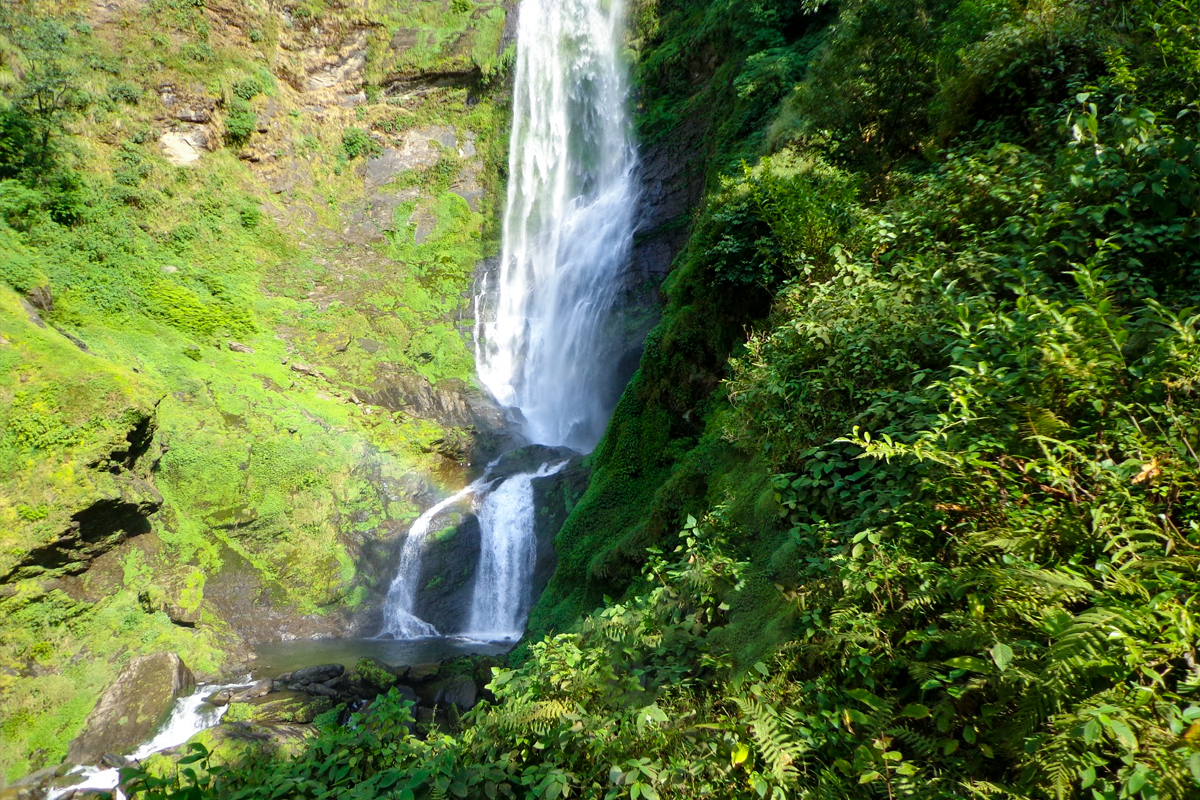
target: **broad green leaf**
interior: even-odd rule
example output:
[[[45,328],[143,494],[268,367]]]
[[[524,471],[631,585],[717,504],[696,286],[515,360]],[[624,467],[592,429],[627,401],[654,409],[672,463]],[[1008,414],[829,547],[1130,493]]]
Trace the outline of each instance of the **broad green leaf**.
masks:
[[[1194,780],[1200,786],[1200,752],[1193,752],[1188,760],[1188,766]]]
[[[1108,728],[1123,746],[1128,750],[1133,751],[1137,749],[1138,743],[1135,735],[1131,729],[1123,722],[1119,720],[1112,720],[1108,723]]]
[[[1014,653],[1012,649],[1009,645],[1002,643],[997,643],[990,651],[993,660],[998,668],[1002,671],[1006,670],[1013,659]]]
[[[859,779],[859,785],[867,784],[883,778],[882,774],[877,771],[872,770],[861,775]]]
[[[921,704],[910,704],[903,709],[900,714],[901,717],[917,719],[923,719],[929,717],[931,712],[929,708]]]

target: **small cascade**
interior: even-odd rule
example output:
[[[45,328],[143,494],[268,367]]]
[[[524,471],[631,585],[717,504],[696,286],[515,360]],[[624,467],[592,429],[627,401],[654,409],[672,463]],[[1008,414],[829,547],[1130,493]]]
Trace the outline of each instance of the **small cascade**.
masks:
[[[521,638],[532,602],[530,589],[536,564],[535,514],[533,480],[557,474],[569,462],[563,462],[554,466],[544,465],[535,473],[520,474],[508,479],[484,498],[479,514],[482,537],[482,554],[476,581],[468,632],[469,637],[491,641]]]
[[[477,494],[486,484],[482,478],[454,495],[432,507],[418,518],[410,528],[401,550],[396,574],[390,586],[384,606],[384,624],[378,638],[413,639],[440,635],[435,627],[416,616],[414,612],[421,573],[421,563],[427,535],[432,524],[437,517],[448,509]]]
[[[206,702],[206,698],[225,689],[245,689],[247,683],[214,686],[198,686],[192,695],[177,699],[169,717],[154,737],[128,757],[134,761],[141,761],[152,755],[183,745],[196,734],[218,725],[229,706],[215,707]],[[118,789],[120,778],[118,770],[92,766],[78,766],[68,774],[81,777],[82,782],[66,787],[52,789],[47,796],[47,800],[54,800],[65,795],[77,792],[112,792],[119,800],[125,796]]]

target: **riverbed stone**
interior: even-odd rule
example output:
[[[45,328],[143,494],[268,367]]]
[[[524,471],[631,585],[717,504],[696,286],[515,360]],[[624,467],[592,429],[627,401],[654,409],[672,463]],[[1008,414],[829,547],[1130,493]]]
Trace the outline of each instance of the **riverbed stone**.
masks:
[[[152,737],[170,712],[176,698],[195,686],[195,678],[178,656],[172,653],[156,653],[135,658],[127,664],[116,681],[105,693],[86,721],[82,731],[70,744],[66,760],[79,764],[96,764],[108,753],[127,754]]]
[[[229,703],[247,703],[251,701],[265,696],[269,694],[273,691],[273,681],[269,679],[259,681],[244,689],[238,690],[232,693],[229,698]]]
[[[243,721],[260,724],[310,724],[320,715],[332,709],[334,703],[330,698],[315,696],[300,692],[281,692],[262,697],[231,707],[229,714]]]
[[[341,677],[345,672],[345,667],[340,664],[328,664],[303,668],[292,673],[289,682],[293,684],[317,684]]]
[[[456,677],[428,685],[418,692],[425,705],[443,707],[454,706],[463,711],[473,708],[478,700],[478,693],[475,681],[470,677]]]

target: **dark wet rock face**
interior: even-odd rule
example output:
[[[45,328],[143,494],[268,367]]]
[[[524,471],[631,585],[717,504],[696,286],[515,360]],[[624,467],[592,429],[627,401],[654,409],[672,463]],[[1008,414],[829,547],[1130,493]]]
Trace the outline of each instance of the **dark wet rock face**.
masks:
[[[538,549],[531,590],[532,605],[536,604],[548,585],[557,567],[557,555],[555,541],[572,510],[587,488],[592,472],[585,465],[583,456],[574,453],[569,464],[555,475],[533,480],[535,519],[535,531]]]
[[[67,761],[80,764],[97,764],[108,754],[126,755],[151,738],[169,714],[176,698],[188,692],[196,683],[192,674],[175,653],[157,653],[136,658],[130,661],[87,719],[81,733],[70,744]]]
[[[450,634],[463,631],[468,623],[475,586],[475,579],[481,553],[481,532],[478,518],[473,514],[459,514],[457,523],[440,529],[433,528],[427,540],[421,567],[422,576],[415,609],[417,616],[433,625],[440,632]]]

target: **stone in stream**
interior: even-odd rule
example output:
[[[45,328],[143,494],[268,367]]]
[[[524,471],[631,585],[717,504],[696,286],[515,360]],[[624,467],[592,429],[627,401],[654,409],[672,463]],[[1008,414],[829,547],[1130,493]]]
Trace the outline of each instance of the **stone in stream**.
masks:
[[[430,706],[436,706],[444,708],[454,706],[461,710],[469,710],[476,705],[478,698],[477,686],[474,679],[469,677],[458,677],[436,682],[423,687],[418,693],[424,704]]]
[[[230,708],[228,715],[234,718],[231,722],[237,720],[260,724],[311,724],[317,716],[334,708],[331,699],[298,692],[283,692],[257,698]]]
[[[273,691],[273,681],[269,679],[259,681],[247,688],[235,691],[229,696],[228,703],[245,703],[255,699],[263,697],[269,694]]]
[[[301,685],[308,684],[319,684],[342,676],[345,672],[345,667],[340,664],[330,664],[304,668],[291,673],[288,683]]]
[[[134,658],[125,666],[117,680],[105,693],[86,721],[82,731],[69,745],[67,761],[78,764],[96,764],[108,753],[124,754],[131,752],[153,736],[170,712],[176,699],[195,685],[195,678],[176,654],[158,653]]]
[[[362,684],[379,692],[384,693],[398,682],[403,674],[407,673],[407,667],[402,671],[392,667],[376,658],[364,657],[359,659],[355,666],[353,673]]]

